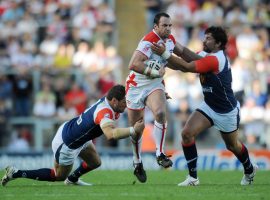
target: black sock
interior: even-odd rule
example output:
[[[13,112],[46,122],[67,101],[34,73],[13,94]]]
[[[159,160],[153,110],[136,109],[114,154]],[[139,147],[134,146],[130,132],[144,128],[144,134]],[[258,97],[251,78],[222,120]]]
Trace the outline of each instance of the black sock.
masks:
[[[80,166],[70,175],[68,177],[69,180],[73,182],[77,182],[79,178],[79,177],[88,172],[92,170],[87,166],[86,162],[82,162]]]
[[[238,159],[242,164],[244,169],[244,173],[247,174],[251,174],[253,171],[253,166],[250,160],[248,151],[244,144],[242,144],[242,149],[240,155],[236,155],[236,156]]]
[[[53,169],[45,168],[41,168],[43,169],[31,170],[17,170],[19,171],[13,174],[13,178],[25,178],[37,180],[42,181],[48,181],[52,182],[55,181],[55,173]]]
[[[189,175],[194,178],[197,178],[197,156],[198,158],[196,146],[195,142],[192,143],[187,145],[184,145],[182,144],[183,151],[187,162],[187,164],[189,171]]]

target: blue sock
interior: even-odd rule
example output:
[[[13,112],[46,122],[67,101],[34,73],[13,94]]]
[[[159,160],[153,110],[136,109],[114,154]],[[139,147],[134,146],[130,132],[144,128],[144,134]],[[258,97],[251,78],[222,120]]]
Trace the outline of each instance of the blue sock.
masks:
[[[189,171],[189,175],[194,178],[197,178],[197,158],[198,158],[196,146],[195,142],[192,143],[187,145],[182,144],[183,151],[187,162],[187,164]]]
[[[242,144],[241,154],[240,155],[236,155],[236,156],[238,159],[242,164],[244,169],[244,173],[247,174],[251,174],[253,171],[253,166],[250,160],[248,151],[244,144]]]
[[[77,182],[79,178],[79,177],[88,172],[92,170],[87,166],[86,162],[82,162],[80,166],[70,175],[68,177],[69,180],[73,182]]]
[[[55,173],[53,169],[45,168],[41,168],[43,169],[31,170],[17,170],[19,171],[13,174],[13,178],[25,178],[37,180],[42,181],[48,181],[52,182],[55,181]]]

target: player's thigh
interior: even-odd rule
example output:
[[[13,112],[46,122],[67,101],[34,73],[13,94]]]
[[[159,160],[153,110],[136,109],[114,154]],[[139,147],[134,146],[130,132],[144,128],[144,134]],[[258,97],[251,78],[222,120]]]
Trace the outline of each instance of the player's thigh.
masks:
[[[98,154],[94,145],[92,142],[88,142],[85,147],[85,148],[82,149],[79,155],[79,157],[87,163],[88,167],[93,168],[99,167],[101,164],[101,160],[99,154]]]
[[[138,121],[142,119],[144,119],[144,110],[136,110],[128,109],[128,117],[129,123],[131,126],[135,126],[133,125]]]
[[[238,139],[238,130],[237,130],[235,131],[234,131],[230,133],[221,133],[222,138],[224,141],[228,149],[241,147],[242,146]]]
[[[211,122],[209,121],[207,117],[206,117],[201,113],[197,111],[194,111],[190,116],[187,121],[184,127],[182,135],[183,134],[187,134],[192,136],[196,136],[203,131],[212,126]]]
[[[154,115],[159,112],[165,113],[166,111],[166,98],[164,90],[160,89],[159,89],[152,91],[148,96],[146,100],[146,104],[149,108],[154,114]]]
[[[70,173],[72,169],[73,165],[74,164],[68,165],[61,165],[56,162],[56,161],[55,159],[54,164],[56,179],[57,181],[61,181],[66,179]]]

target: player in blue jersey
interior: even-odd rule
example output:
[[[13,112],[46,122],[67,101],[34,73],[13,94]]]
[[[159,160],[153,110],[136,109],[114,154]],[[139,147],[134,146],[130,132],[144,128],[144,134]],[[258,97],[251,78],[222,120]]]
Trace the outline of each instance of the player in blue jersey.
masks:
[[[80,180],[80,176],[88,172],[97,168],[101,165],[101,160],[92,142],[92,140],[104,134],[107,139],[122,139],[130,136],[134,137],[138,133],[142,132],[144,128],[144,124],[142,119],[135,123],[134,127],[122,128],[118,128],[115,126],[115,122],[124,111],[126,107],[125,91],[125,87],[121,85],[116,85],[110,89],[106,97],[101,98],[95,103],[84,111],[81,115],[62,124],[59,128],[52,142],[52,148],[54,155],[54,169],[45,168],[34,170],[19,170],[12,166],[6,167],[6,172],[1,181],[2,186],[4,186],[11,180],[18,178],[25,178],[43,181],[65,181],[65,184],[70,185],[91,185]],[[79,156],[83,161],[79,167],[70,174],[74,161]]]
[[[154,42],[151,47],[154,52],[166,59],[175,70],[180,70],[183,72],[199,73],[202,88],[204,96],[204,100],[200,107],[193,112],[186,123],[182,131],[182,146],[185,157],[187,161],[187,165],[189,170],[189,174],[185,180],[177,185],[180,186],[199,185],[199,180],[197,176],[197,151],[195,141],[195,137],[204,130],[213,126],[218,130],[219,130],[228,150],[234,153],[234,154],[242,164],[244,169],[244,175],[241,181],[241,185],[247,185],[252,184],[257,169],[257,165],[251,163],[248,151],[244,144],[240,142],[237,137],[240,118],[239,113],[240,106],[234,96],[231,85],[232,81],[231,68],[230,63],[225,53],[225,48],[228,40],[227,35],[224,29],[220,27],[213,27],[213,26],[206,29],[205,34],[205,38],[203,42],[203,51],[197,54],[184,47],[179,44],[178,48],[181,49],[181,58],[171,54],[169,51],[166,51],[164,45],[160,45]]]

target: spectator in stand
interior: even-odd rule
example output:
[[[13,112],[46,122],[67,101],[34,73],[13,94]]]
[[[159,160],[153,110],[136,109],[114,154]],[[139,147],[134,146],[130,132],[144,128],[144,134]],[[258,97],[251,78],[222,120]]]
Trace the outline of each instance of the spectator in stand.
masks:
[[[98,21],[96,32],[96,37],[101,39],[107,43],[108,44],[110,44],[110,42],[112,39],[112,35],[114,28],[116,17],[112,7],[110,7],[109,3],[105,1],[104,1],[98,6],[97,15],[97,23]]]
[[[74,53],[74,48],[72,44],[61,44],[59,47],[57,52],[54,58],[54,69],[59,70],[66,70],[71,68],[72,66],[72,57]]]
[[[6,75],[2,75],[0,72],[0,98],[3,102],[5,104],[4,108],[5,107],[10,110],[12,107],[12,83],[8,78]]]
[[[153,24],[154,18],[157,13],[161,12],[162,4],[162,0],[144,0],[144,6],[146,10],[146,17],[147,31],[145,32],[150,32],[153,28]]]
[[[77,111],[77,114],[81,114],[86,108],[87,104],[87,96],[86,92],[82,89],[80,88],[79,84],[74,81],[71,86],[71,88],[67,93],[65,96],[65,101],[69,103],[71,105],[75,107]]]
[[[13,91],[14,97],[15,111],[15,115],[17,116],[21,116],[26,117],[30,115],[31,107],[32,88],[32,80],[30,76],[28,71],[22,69],[18,71],[18,75],[16,75],[13,81]]]
[[[73,19],[73,24],[75,33],[73,33],[74,35],[77,31],[78,33],[78,37],[82,40],[90,41],[92,39],[94,30],[95,29],[97,25],[97,21],[93,12],[89,9],[89,5],[86,4],[84,5],[85,4],[81,5],[81,9],[80,12],[75,15]]]
[[[4,98],[0,96],[0,146],[5,145],[6,139],[7,139],[9,135],[8,130],[8,122],[10,115],[10,110],[7,106],[5,99],[2,99]]]
[[[69,101],[65,101],[63,106],[59,107],[57,110],[57,116],[56,116],[58,120],[60,120],[62,122],[69,120],[73,118],[77,115],[77,111],[76,108],[71,105]]]
[[[49,118],[55,116],[56,112],[56,98],[54,93],[52,92],[51,87],[48,83],[44,83],[42,86],[42,90],[37,93],[36,94],[34,104],[33,112],[34,116],[45,118]]]

